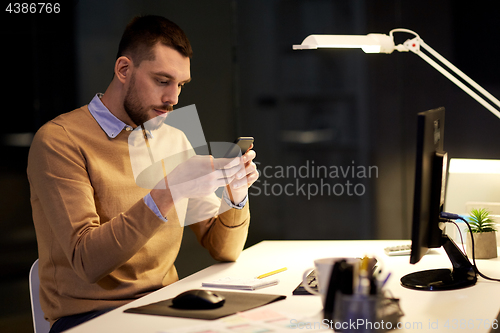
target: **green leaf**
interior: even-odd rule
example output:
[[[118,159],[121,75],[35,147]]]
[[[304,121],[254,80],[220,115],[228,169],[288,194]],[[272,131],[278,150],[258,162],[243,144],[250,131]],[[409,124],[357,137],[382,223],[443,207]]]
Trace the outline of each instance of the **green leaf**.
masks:
[[[496,231],[496,225],[494,221],[489,217],[490,212],[483,208],[479,209],[475,209],[471,210],[469,219],[469,223],[471,227],[473,233],[480,233],[485,232]]]

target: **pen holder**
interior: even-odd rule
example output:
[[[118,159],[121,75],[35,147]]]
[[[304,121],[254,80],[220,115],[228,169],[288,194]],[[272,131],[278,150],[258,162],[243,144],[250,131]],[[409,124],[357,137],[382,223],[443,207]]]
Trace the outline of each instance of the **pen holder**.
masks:
[[[336,303],[333,315],[333,327],[335,331],[346,332],[366,333],[377,332],[385,332],[396,328],[400,318],[403,314],[399,306],[399,299],[385,297],[384,295],[360,295],[356,294],[352,295],[346,295],[339,292],[335,298]]]

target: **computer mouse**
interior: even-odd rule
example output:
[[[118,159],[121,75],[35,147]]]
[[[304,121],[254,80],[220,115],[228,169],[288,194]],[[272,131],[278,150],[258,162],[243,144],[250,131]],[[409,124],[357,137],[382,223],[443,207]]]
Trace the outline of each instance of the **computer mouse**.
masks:
[[[221,295],[220,295],[208,290],[198,289],[194,289],[183,292],[172,299],[172,307],[180,309],[212,309],[221,307],[225,303],[225,298]]]

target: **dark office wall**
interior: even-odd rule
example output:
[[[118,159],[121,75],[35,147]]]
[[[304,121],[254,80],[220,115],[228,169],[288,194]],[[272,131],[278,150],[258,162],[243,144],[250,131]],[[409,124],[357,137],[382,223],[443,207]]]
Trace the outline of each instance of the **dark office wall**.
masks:
[[[450,157],[485,158],[500,158],[500,151],[496,144],[500,138],[499,119],[417,56],[410,53],[396,53],[389,55],[367,55],[369,62],[368,69],[371,102],[370,121],[373,129],[372,144],[373,160],[380,166],[381,176],[376,185],[375,207],[378,226],[376,235],[380,238],[409,238],[413,198],[415,135],[416,128],[415,117],[418,112],[442,106],[446,108],[444,148]],[[413,30],[429,45],[496,96],[500,96],[500,81],[497,74],[500,68],[491,56],[499,46],[493,45],[491,50],[483,47],[488,44],[485,39],[499,31],[500,27],[492,17],[486,2],[481,1],[472,6],[460,1],[367,1],[367,24],[370,32],[388,33],[391,29],[401,27]],[[412,36],[400,33],[399,43]]]
[[[378,178],[365,181],[367,192],[362,198],[319,196],[308,199],[303,196],[250,196],[252,223],[247,245],[266,239],[314,239],[409,238],[412,199],[416,112],[442,106],[447,108],[445,148],[452,157],[500,158],[496,142],[500,142],[499,120],[414,54],[404,53],[366,55],[359,50],[339,51],[292,51],[290,47],[312,33],[348,34],[387,33],[394,28],[402,27],[414,30],[431,46],[496,96],[500,96],[499,67],[495,58],[498,47],[492,38],[500,27],[492,9],[484,1],[468,2],[448,0],[261,0],[106,1],[75,1],[74,11],[46,20],[40,16],[2,16],[0,33],[7,46],[2,55],[4,121],[1,150],[4,157],[0,172],[0,222],[3,232],[0,238],[1,257],[0,290],[5,297],[0,329],[5,322],[16,323],[18,328],[30,318],[26,278],[30,263],[37,256],[30,214],[28,186],[25,176],[27,147],[15,147],[5,144],[5,134],[32,132],[48,119],[88,103],[96,92],[103,92],[111,80],[116,48],[125,24],[136,14],[157,14],[169,17],[185,30],[193,44],[192,81],[181,94],[179,106],[196,103],[207,141],[231,141],[236,135],[253,135],[260,166],[302,166],[307,161],[322,165],[348,166],[352,162],[379,167]],[[180,275],[185,276],[211,262],[187,231],[178,262]],[[338,134],[323,142],[308,144],[292,142],[281,134],[288,131],[313,131],[330,129]],[[283,179],[267,179],[284,186]]]
[[[74,49],[74,17],[73,6],[68,3],[62,14],[46,13],[37,15],[9,12],[3,6],[0,18],[0,35],[2,42],[2,52],[0,52],[0,63],[2,67],[2,130],[0,134],[0,153],[1,157],[0,172],[0,226],[2,230],[0,237],[1,258],[0,281],[16,279],[25,274],[26,265],[30,264],[37,258],[35,237],[31,217],[31,211],[29,201],[29,188],[25,170],[31,136],[42,124],[60,113],[63,109],[73,107],[75,100]]]
[[[255,137],[259,164],[263,172],[259,181],[250,192],[257,195],[251,197],[253,222],[252,231],[264,238],[295,239],[334,239],[371,238],[375,226],[371,211],[371,201],[374,179],[354,179],[312,176],[315,166],[347,168],[354,165],[366,167],[370,165],[368,147],[370,129],[366,122],[367,102],[365,71],[366,60],[361,54],[337,53],[330,51],[292,51],[292,45],[301,43],[306,36],[312,33],[364,33],[366,12],[362,1],[240,1],[239,6],[239,51],[241,107],[244,116],[243,129]],[[349,195],[346,190],[347,181],[365,186],[365,192],[361,195]],[[285,169],[309,171],[300,175],[278,174],[281,168]],[[338,190],[334,195],[331,190],[334,185]]]
[[[498,119],[420,58],[412,53],[366,54],[359,50],[337,50],[291,51],[291,45],[300,43],[307,35],[315,33],[346,34],[388,33],[395,28],[407,28],[415,31],[433,48],[458,66],[492,93],[499,97],[498,65],[492,59],[496,45],[491,51],[485,48],[492,43],[485,40],[499,29],[485,1],[471,7],[461,2],[444,0],[438,1],[377,0],[357,1],[243,1],[239,2],[239,43],[241,75],[240,88],[241,107],[248,121],[243,123],[244,128],[258,138],[257,144],[261,165],[304,165],[307,160],[330,165],[347,165],[351,159],[361,164],[378,166],[378,178],[366,182],[368,202],[341,196],[337,197],[317,196],[309,200],[301,196],[260,196],[253,199],[253,232],[278,238],[410,238],[414,177],[416,113],[441,106],[447,109],[445,147],[451,157],[498,158],[500,153],[495,144],[499,140]],[[347,139],[339,141],[339,136],[321,144],[294,144],[283,140],[282,132],[292,129],[303,130],[331,128]],[[340,99],[350,106],[348,113],[355,118],[354,122],[349,117],[329,118],[341,113]],[[396,42],[401,43],[412,36],[408,34],[396,34]],[[342,122],[339,130],[335,125],[335,121]],[[312,125],[314,117],[322,121]],[[482,63],[476,70],[475,62]],[[346,140],[353,144],[344,145]]]

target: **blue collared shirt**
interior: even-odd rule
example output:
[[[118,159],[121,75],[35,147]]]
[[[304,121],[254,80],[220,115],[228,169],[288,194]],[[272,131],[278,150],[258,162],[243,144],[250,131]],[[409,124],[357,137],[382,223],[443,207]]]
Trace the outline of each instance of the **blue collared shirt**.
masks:
[[[98,93],[95,96],[89,104],[88,108],[90,112],[99,125],[107,135],[110,138],[114,138],[123,130],[130,131],[134,130],[132,126],[126,124],[111,113],[101,101],[102,94]],[[149,192],[143,199],[147,206],[159,217],[165,221],[167,221],[160,211]],[[240,204],[234,205],[228,197],[225,190],[223,193],[223,198],[230,207],[238,209],[242,209],[248,200],[248,195]]]

